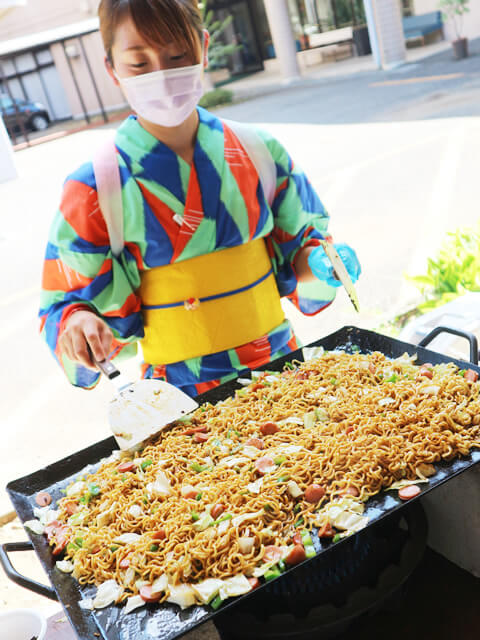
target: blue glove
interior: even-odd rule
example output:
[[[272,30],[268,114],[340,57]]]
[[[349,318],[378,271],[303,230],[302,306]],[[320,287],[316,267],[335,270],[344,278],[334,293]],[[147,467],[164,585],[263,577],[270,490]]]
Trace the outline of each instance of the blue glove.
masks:
[[[320,280],[325,282],[332,287],[337,287],[341,286],[341,282],[334,276],[334,269],[322,246],[317,246],[310,254],[308,258],[308,263],[313,274]],[[350,277],[353,283],[357,281],[361,271],[361,267],[355,252],[352,248],[345,244],[335,244],[334,246],[343,262]]]

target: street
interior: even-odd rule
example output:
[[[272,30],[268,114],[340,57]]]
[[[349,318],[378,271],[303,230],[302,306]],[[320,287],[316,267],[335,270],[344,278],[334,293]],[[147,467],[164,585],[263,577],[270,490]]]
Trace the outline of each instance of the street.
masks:
[[[450,50],[392,72],[370,71],[351,76],[307,78],[301,83],[215,111],[218,115],[258,124],[268,129],[285,144],[295,161],[304,168],[330,213],[332,234],[337,241],[347,242],[356,249],[364,270],[357,287],[362,311],[357,316],[342,289],[331,308],[313,318],[305,318],[286,305],[302,341],[317,339],[349,323],[373,329],[410,303],[416,293],[404,282],[404,272],[418,273],[423,270],[426,256],[435,251],[446,230],[476,223],[478,215],[478,175],[480,139],[480,73],[478,69],[480,42],[473,42],[471,59],[453,63]],[[12,509],[3,488],[7,482],[108,436],[105,406],[113,393],[106,382],[90,393],[70,387],[38,335],[37,309],[41,267],[49,227],[66,174],[88,159],[92,150],[109,132],[108,128],[91,129],[15,153],[19,179],[0,185],[1,218],[2,330],[0,335],[3,363],[1,370],[3,454],[0,476],[0,515]],[[135,362],[125,369],[135,376]]]

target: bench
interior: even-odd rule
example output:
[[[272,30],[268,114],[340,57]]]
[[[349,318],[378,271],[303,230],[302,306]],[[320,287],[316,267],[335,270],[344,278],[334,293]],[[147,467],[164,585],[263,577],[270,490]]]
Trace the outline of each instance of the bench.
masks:
[[[299,40],[296,40],[297,59],[302,67],[313,66],[322,62],[322,54],[320,50],[328,47],[336,62],[338,52],[343,53],[342,47],[348,46],[347,56],[351,56],[353,52],[353,41],[352,26],[319,33],[315,33],[308,36],[309,48],[302,50]],[[272,69],[277,68],[276,53],[272,43],[267,46],[267,54],[269,59],[263,61],[265,69]]]
[[[443,24],[441,11],[436,11],[418,15],[405,17],[402,21],[403,25],[404,35],[406,40],[415,39],[421,39],[424,46],[425,42],[425,37],[432,33],[441,32],[443,37]]]

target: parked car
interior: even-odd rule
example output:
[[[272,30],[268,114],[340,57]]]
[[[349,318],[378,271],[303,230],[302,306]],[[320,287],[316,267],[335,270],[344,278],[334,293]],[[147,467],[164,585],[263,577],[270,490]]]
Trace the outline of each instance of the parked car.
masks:
[[[20,123],[23,123],[25,128],[35,131],[41,131],[47,129],[50,123],[50,118],[46,108],[41,103],[18,99],[13,100],[7,95],[0,95],[0,114],[9,133],[18,132],[21,128]]]

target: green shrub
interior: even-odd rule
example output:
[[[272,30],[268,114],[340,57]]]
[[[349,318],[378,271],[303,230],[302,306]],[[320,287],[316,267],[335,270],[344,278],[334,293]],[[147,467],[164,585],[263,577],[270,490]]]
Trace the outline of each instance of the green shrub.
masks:
[[[219,105],[231,103],[233,98],[233,92],[223,89],[215,89],[205,93],[199,102],[199,105],[204,108],[208,109]]]
[[[464,228],[448,233],[435,259],[428,258],[427,274],[405,277],[420,290],[426,301],[418,306],[419,310],[424,313],[444,304],[469,291],[480,291],[480,222],[476,228]]]

